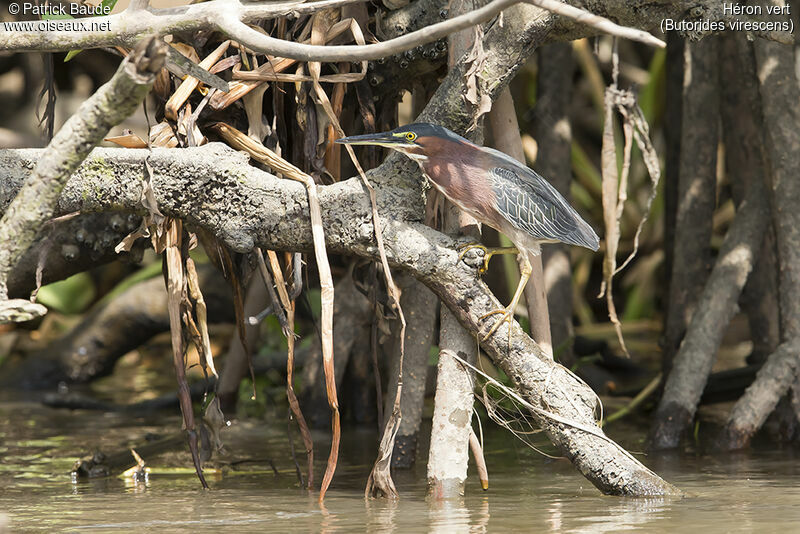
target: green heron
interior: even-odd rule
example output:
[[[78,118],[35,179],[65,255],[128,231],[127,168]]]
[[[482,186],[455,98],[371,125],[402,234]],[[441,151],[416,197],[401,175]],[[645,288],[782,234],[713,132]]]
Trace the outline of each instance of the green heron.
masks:
[[[377,145],[397,150],[418,163],[424,176],[449,200],[479,221],[505,234],[515,245],[516,249],[498,249],[486,254],[484,266],[493,253],[514,251],[520,254],[521,278],[509,307],[485,314],[483,318],[499,313],[504,315],[490,330],[484,339],[492,335],[505,320],[511,321],[515,309],[531,273],[530,257],[540,255],[540,244],[560,242],[584,247],[597,251],[600,241],[591,226],[583,220],[556,189],[537,173],[505,154],[494,149],[479,146],[443,127],[426,123],[403,126],[387,132],[346,137],[336,142],[357,145]]]

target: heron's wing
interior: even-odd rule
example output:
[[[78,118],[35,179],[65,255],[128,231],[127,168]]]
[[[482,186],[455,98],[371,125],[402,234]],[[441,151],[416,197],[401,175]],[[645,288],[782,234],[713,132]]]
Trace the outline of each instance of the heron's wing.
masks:
[[[557,241],[597,250],[599,246],[599,239],[594,231],[569,204],[558,191],[543,178],[533,171],[513,161],[507,166],[504,161],[497,161],[498,165],[490,169],[489,174],[493,190],[497,199],[497,207],[502,216],[516,228],[525,232],[540,241]]]

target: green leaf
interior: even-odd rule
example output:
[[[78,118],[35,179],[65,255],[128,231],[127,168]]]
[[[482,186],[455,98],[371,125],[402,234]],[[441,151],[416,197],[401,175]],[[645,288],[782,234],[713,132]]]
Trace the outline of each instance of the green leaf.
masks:
[[[37,301],[51,309],[66,314],[76,314],[84,311],[95,298],[96,290],[93,281],[89,275],[83,272],[61,281],[46,285],[41,288],[37,296]]]
[[[44,20],[56,20],[73,19],[72,15],[60,15],[52,16],[46,15],[41,18]],[[103,0],[100,5],[100,6],[104,8],[108,8],[109,13],[112,9],[113,10],[118,0]],[[80,49],[76,50],[70,50],[66,55],[63,61],[66,63],[72,59],[79,54],[83,50]],[[102,16],[104,15],[97,14],[92,16]],[[101,13],[105,12],[105,9],[99,11]]]

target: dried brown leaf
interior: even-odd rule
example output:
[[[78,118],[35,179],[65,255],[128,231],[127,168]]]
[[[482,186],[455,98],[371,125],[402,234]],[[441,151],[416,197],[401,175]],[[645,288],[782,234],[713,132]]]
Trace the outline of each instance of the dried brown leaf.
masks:
[[[131,132],[121,135],[104,138],[104,141],[113,143],[124,148],[132,148],[139,149],[148,148],[147,143],[136,134]]]

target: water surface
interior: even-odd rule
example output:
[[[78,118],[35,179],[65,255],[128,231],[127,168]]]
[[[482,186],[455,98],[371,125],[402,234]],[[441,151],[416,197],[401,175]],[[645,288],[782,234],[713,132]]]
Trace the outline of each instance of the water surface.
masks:
[[[156,470],[145,484],[117,477],[73,483],[68,473],[75,459],[99,447],[112,452],[129,442],[141,441],[146,433],[170,433],[181,426],[178,416],[143,417],[45,408],[34,402],[6,400],[0,404],[0,454],[0,513],[6,514],[10,532],[287,532],[494,532],[510,530],[521,532],[747,532],[787,532],[800,530],[800,472],[792,451],[753,452],[732,456],[701,456],[688,454],[642,458],[644,462],[687,493],[683,498],[634,499],[603,496],[565,461],[544,458],[500,430],[487,430],[486,454],[490,472],[490,491],[482,492],[474,475],[469,479],[464,502],[432,503],[425,499],[424,460],[411,472],[398,472],[394,478],[402,498],[396,502],[363,499],[363,487],[374,456],[375,432],[345,430],[340,465],[324,507],[298,485],[287,441],[285,421],[238,423],[224,434],[230,459],[252,459],[241,467],[258,471],[207,475],[211,490],[203,491],[195,477],[189,472],[166,473],[163,468],[189,465],[188,452],[176,451],[145,460]],[[621,426],[608,432],[634,450],[641,446],[642,436]],[[318,459],[316,477],[321,478],[328,449],[324,434],[315,435]],[[273,474],[265,459],[270,458],[280,472]]]

